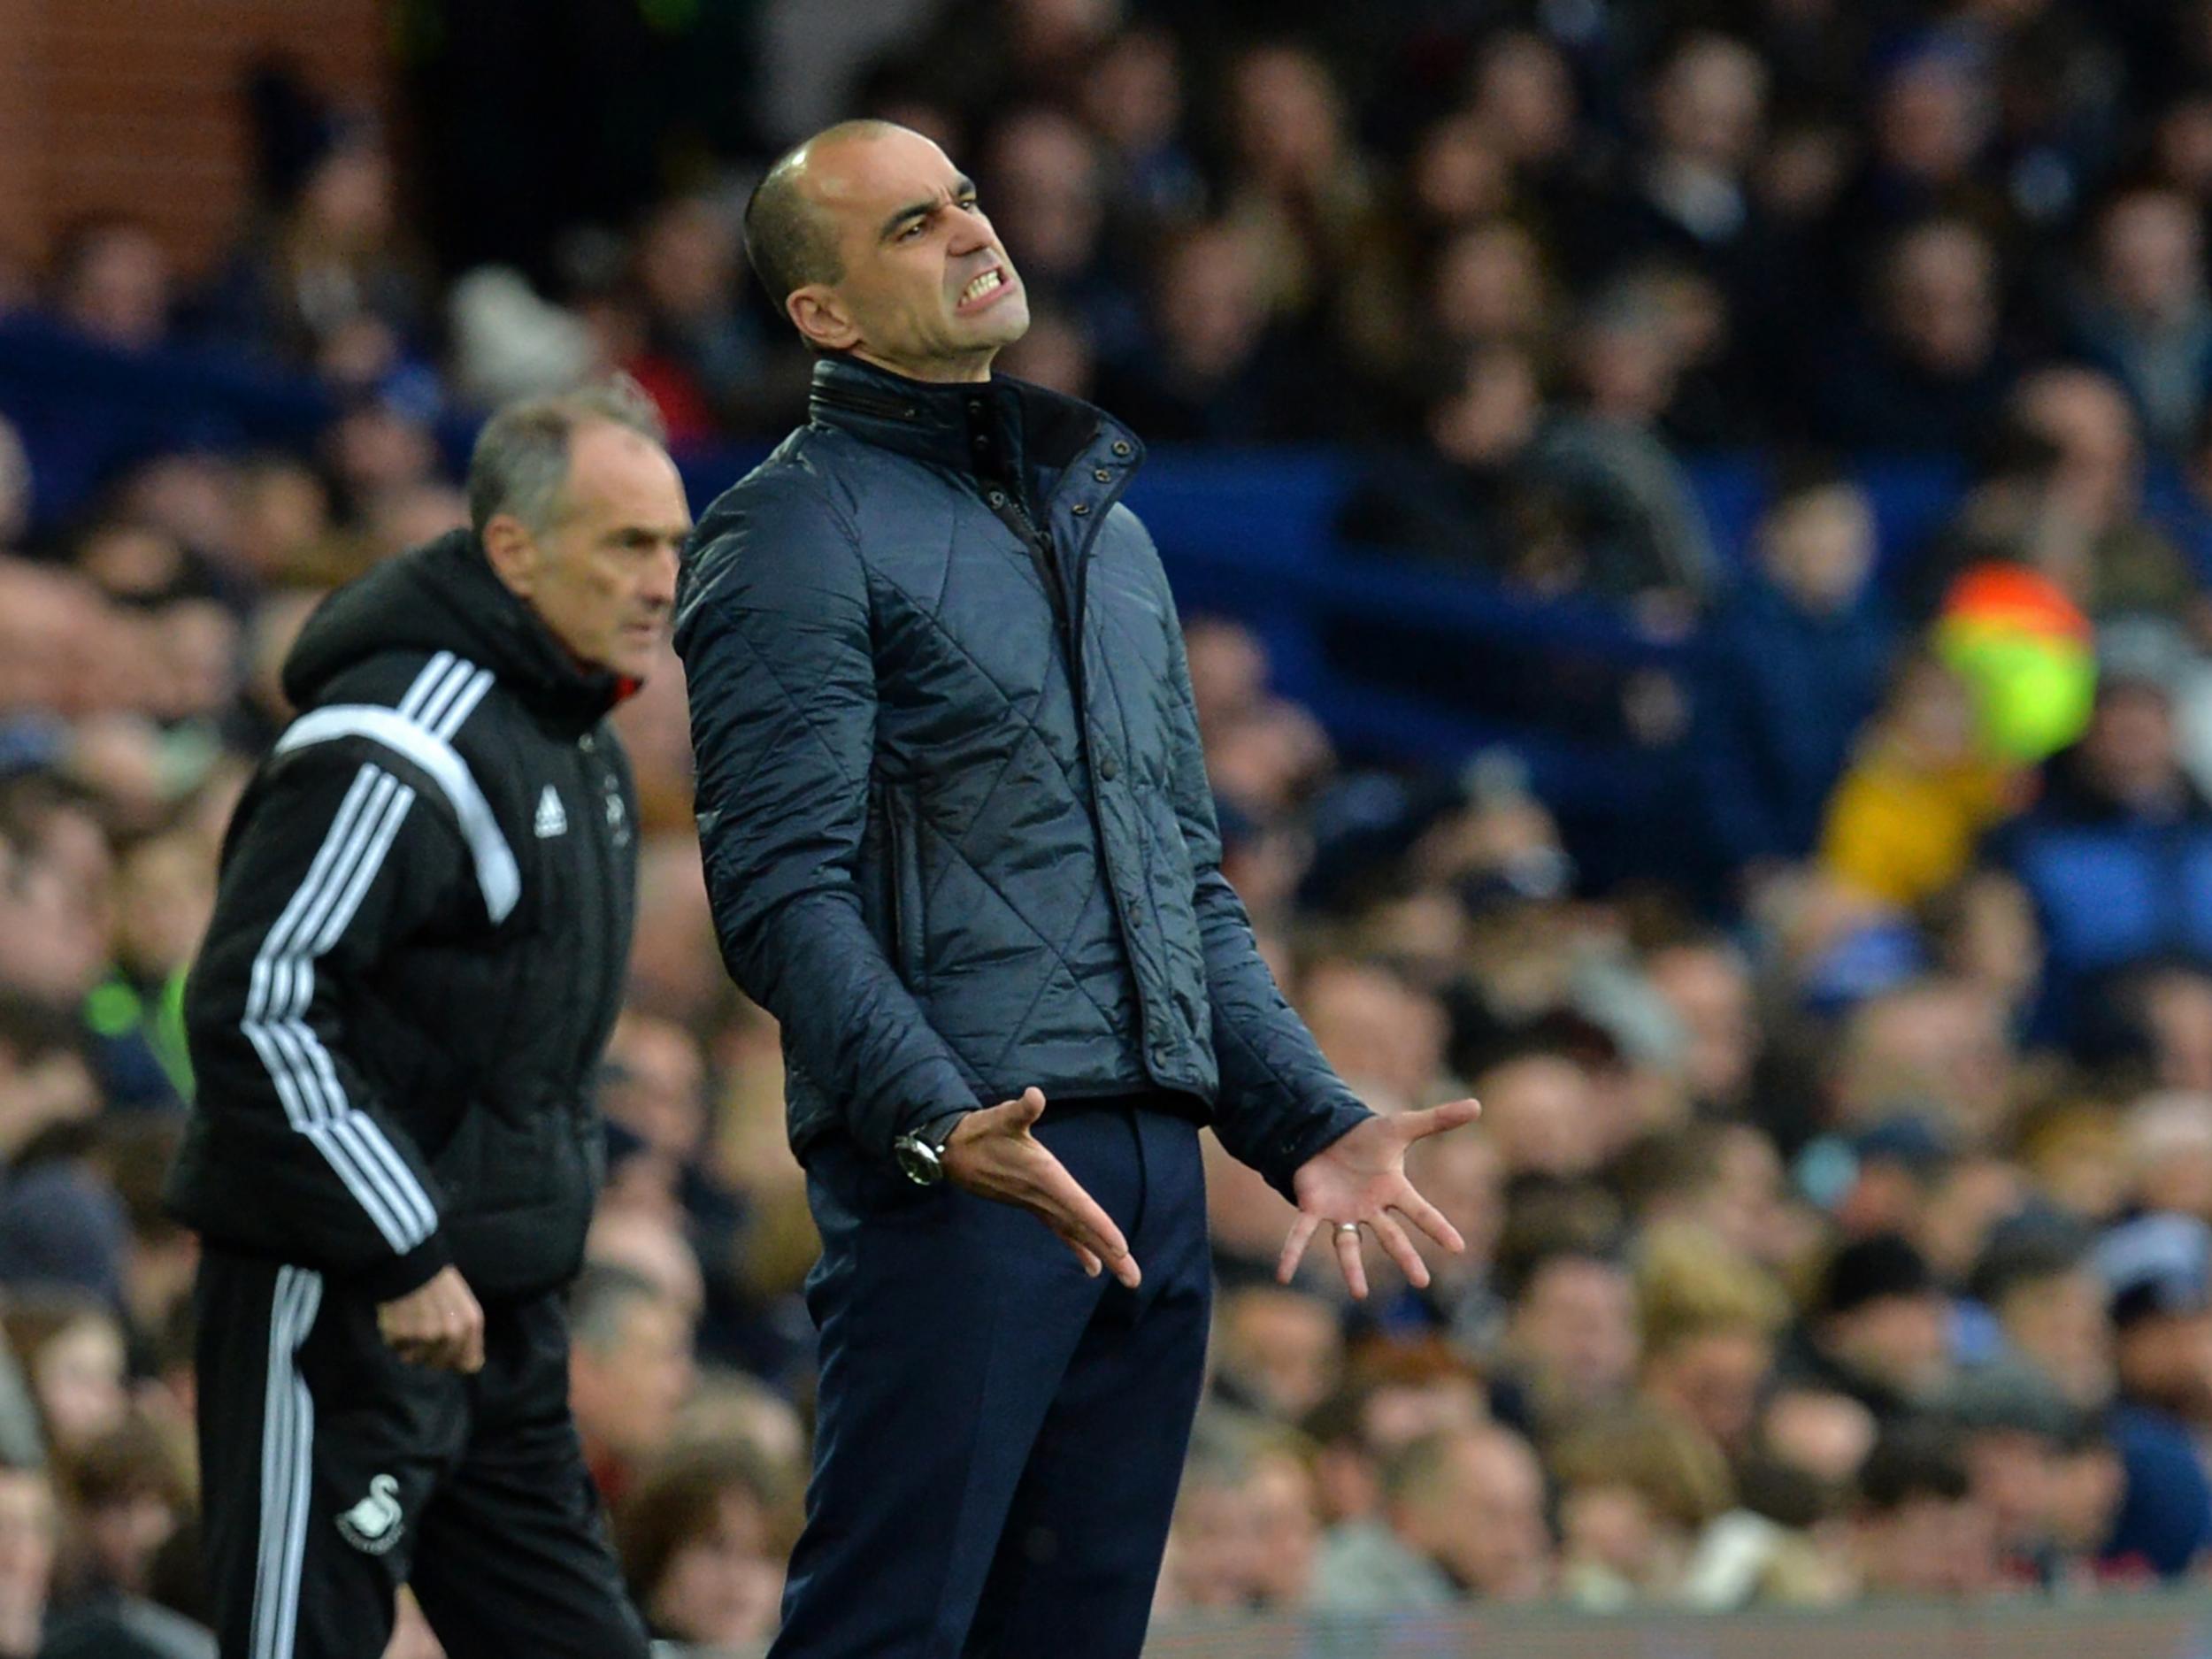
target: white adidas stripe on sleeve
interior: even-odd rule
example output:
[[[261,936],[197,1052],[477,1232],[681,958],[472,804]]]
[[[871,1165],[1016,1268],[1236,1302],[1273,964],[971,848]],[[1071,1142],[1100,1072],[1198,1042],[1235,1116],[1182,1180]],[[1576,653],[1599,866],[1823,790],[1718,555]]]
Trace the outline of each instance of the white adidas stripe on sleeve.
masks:
[[[436,1227],[436,1213],[421,1185],[375,1122],[349,1102],[327,1052],[303,1017],[313,999],[314,962],[342,936],[414,801],[415,792],[374,764],[363,764],[303,881],[271,929],[253,964],[242,1029],[268,1071],[290,1125],[314,1144],[396,1254],[419,1246]]]

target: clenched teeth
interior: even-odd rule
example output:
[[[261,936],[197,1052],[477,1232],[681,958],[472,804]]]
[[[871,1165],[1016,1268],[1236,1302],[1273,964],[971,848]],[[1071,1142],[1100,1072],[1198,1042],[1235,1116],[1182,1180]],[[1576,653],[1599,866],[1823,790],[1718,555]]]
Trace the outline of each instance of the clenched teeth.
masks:
[[[962,290],[961,303],[970,303],[995,290],[1001,286],[1002,279],[998,269],[994,268],[985,272],[973,280]]]

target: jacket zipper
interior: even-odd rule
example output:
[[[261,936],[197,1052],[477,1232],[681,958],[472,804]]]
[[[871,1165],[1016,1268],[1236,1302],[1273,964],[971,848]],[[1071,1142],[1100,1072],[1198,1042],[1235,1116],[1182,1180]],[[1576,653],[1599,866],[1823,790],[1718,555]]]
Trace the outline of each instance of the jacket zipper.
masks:
[[[1003,521],[1021,537],[1047,593],[1064,636],[1071,634],[1071,606],[1062,568],[1048,535],[1041,531],[1014,491],[994,484],[986,490],[986,501]],[[1070,649],[1073,649],[1077,642],[1071,635]]]
[[[1063,566],[1053,553],[1049,538],[1041,532],[1012,491],[995,486],[987,488],[986,499],[1001,518],[1022,535],[1039,570],[1064,632],[1066,660],[1075,706],[1079,745],[1094,798],[1097,786],[1084,662],[1083,626],[1090,551],[1111,511],[1125,489],[1131,475],[1125,468],[1092,509],[1091,522],[1076,549],[1074,588],[1071,601],[1063,580]],[[1110,901],[1126,939],[1134,930],[1120,890],[1109,870],[1106,883]],[[1150,999],[1133,964],[1132,982],[1137,995],[1141,1027],[1149,1027]],[[1147,1046],[1141,1028],[1141,1047]]]
[[[1092,753],[1090,717],[1084,666],[1083,635],[1090,552],[1108,517],[1133,477],[1130,469],[1120,469],[1093,511],[1091,526],[1077,549],[1071,629],[1075,643],[1070,670],[1078,705],[1079,737],[1094,797],[1098,786]],[[1151,1025],[1151,999],[1141,975],[1133,972],[1132,979],[1138,998],[1140,1064],[1148,1066],[1154,1056],[1145,1033]],[[1119,918],[1125,939],[1136,931],[1119,887],[1108,872],[1109,902]],[[1124,756],[1125,766],[1131,757]]]
[[[609,955],[602,948],[615,922],[618,857],[604,804],[610,793],[619,793],[611,768],[598,754],[596,733],[585,733],[577,741],[578,764],[590,860],[595,876],[594,897],[586,923],[588,948],[595,960]],[[588,1045],[596,1029],[591,1021],[617,987],[612,982],[615,970],[609,962],[600,959],[591,1002],[586,1005],[584,1039]],[[588,1049],[578,1057],[578,1075],[587,1075],[595,1055]]]

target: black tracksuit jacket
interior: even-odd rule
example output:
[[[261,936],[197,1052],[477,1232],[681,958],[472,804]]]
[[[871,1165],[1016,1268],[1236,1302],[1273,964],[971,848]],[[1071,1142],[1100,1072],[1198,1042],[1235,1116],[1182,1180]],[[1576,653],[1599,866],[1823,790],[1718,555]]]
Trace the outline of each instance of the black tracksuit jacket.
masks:
[[[172,1212],[212,1244],[305,1265],[388,1300],[455,1263],[481,1297],[526,1296],[566,1282],[578,1268],[603,1161],[592,1081],[621,996],[634,918],[636,801],[626,759],[605,718],[624,688],[613,675],[583,671],[490,570],[480,545],[463,531],[393,560],[334,595],[312,615],[283,670],[287,695],[300,710],[251,780],[227,832],[214,920],[187,988],[186,1016],[197,1099],[167,1194]]]

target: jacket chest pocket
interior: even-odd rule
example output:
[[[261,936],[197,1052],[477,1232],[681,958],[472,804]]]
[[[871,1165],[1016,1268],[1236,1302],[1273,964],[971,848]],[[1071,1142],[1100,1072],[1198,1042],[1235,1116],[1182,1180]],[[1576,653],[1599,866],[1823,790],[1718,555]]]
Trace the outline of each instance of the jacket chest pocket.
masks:
[[[886,784],[882,793],[887,872],[887,911],[892,960],[908,989],[919,994],[925,983],[927,956],[924,883],[920,858],[920,828],[918,807],[910,793],[898,786]]]

